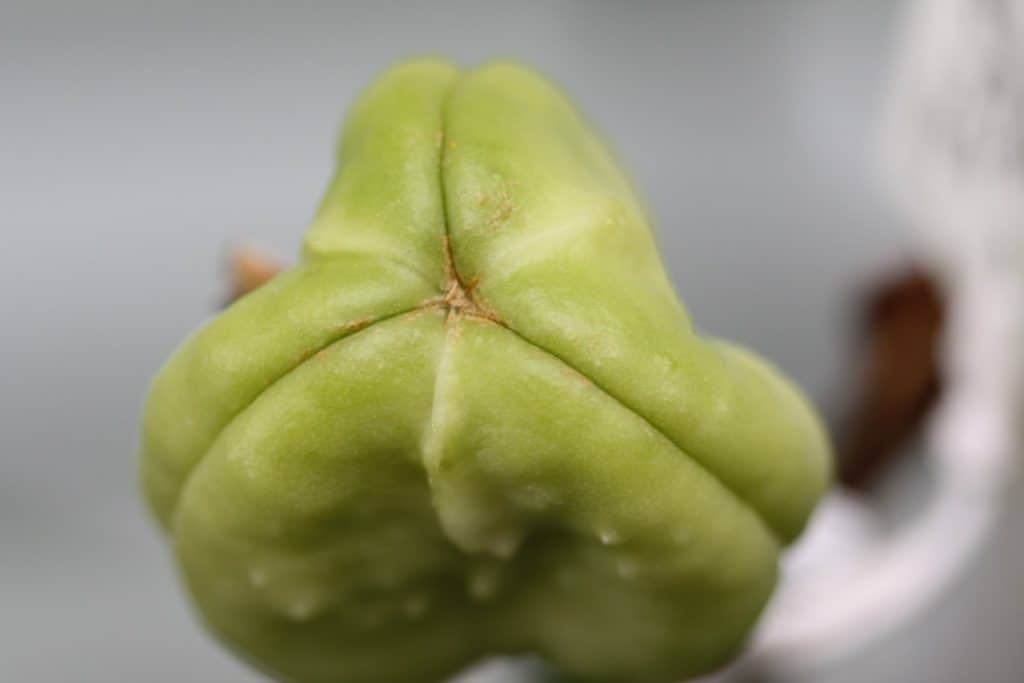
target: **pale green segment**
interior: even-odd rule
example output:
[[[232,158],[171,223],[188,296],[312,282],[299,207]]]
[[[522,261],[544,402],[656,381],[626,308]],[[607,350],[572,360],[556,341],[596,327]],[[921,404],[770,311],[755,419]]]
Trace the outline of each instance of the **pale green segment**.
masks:
[[[440,680],[480,654],[479,621],[463,579],[465,560],[444,537],[434,513],[418,452],[430,418],[437,364],[444,335],[443,312],[435,311],[381,323],[333,344],[266,391],[221,434],[186,486],[173,529],[177,553],[202,616],[214,633],[261,668],[284,680],[305,683],[409,683]]]
[[[163,525],[168,525],[181,486],[188,473],[225,425],[269,386],[327,344],[379,319],[413,309],[437,292],[414,273],[379,258],[349,253],[328,263],[309,265],[282,275],[225,311],[182,345],[159,374],[150,391],[144,418],[142,480],[148,502]]]
[[[790,384],[763,362],[696,337],[663,269],[649,227],[629,187],[597,137],[563,96],[539,76],[516,65],[496,64],[475,71],[460,80],[446,107],[446,146],[442,172],[454,260],[464,282],[475,282],[479,297],[514,330],[563,359],[645,418],[764,516],[783,541],[797,535],[829,481],[829,452],[825,434],[811,408]]]
[[[330,258],[345,252],[368,252],[385,256],[416,271],[440,287],[444,276],[442,238],[444,231],[444,209],[439,184],[440,149],[442,142],[442,105],[458,73],[454,67],[441,61],[416,61],[395,68],[362,95],[350,113],[343,132],[338,157],[338,168],[305,241],[305,258],[312,260]]]
[[[594,680],[667,681],[709,671],[737,650],[770,593],[776,578],[777,542],[757,514],[640,417],[553,356],[501,327],[466,319],[451,323],[447,348],[440,365],[435,405],[433,442],[424,453],[435,504],[448,536],[465,552],[494,559],[476,566],[496,608],[492,631],[506,639],[505,650],[527,649],[541,652],[565,671]]]

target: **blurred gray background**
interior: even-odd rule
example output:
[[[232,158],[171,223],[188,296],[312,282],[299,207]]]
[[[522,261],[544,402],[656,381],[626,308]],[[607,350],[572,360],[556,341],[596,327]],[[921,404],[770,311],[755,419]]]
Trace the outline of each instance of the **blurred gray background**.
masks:
[[[214,681],[227,683],[259,680],[212,643],[195,624],[177,584],[167,549],[140,504],[135,485],[139,414],[148,381],[176,344],[214,310],[224,293],[223,260],[229,245],[250,241],[292,258],[330,173],[333,140],[347,106],[362,87],[398,58],[430,52],[468,63],[509,56],[534,64],[564,86],[610,137],[648,199],[671,272],[700,327],[756,347],[798,379],[826,411],[833,410],[846,358],[850,300],[864,281],[905,258],[906,235],[878,189],[872,164],[875,129],[900,5],[886,0],[709,0],[681,2],[238,3],[0,2],[0,483],[0,680],[33,683]],[[874,650],[814,680],[836,681],[1011,682],[1024,670],[1024,630],[1006,593],[1020,593],[1024,542],[1007,543],[930,615]]]

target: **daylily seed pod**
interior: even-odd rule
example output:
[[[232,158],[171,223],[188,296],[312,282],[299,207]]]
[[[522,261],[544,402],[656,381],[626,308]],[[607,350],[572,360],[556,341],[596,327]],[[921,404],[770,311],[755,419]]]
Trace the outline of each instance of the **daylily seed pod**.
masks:
[[[666,682],[712,670],[737,652],[775,586],[779,550],[797,536],[830,479],[829,448],[820,422],[799,392],[768,365],[733,345],[698,337],[667,276],[640,203],[603,142],[556,88],[524,67],[501,62],[465,73],[442,61],[416,61],[396,67],[368,89],[352,109],[342,137],[336,174],[307,237],[302,262],[238,301],[179,348],[153,384],[145,416],[142,475],[146,498],[168,534],[201,618],[218,638],[269,674],[300,683],[388,683],[438,681],[488,654],[537,652],[568,674],[585,679]]]

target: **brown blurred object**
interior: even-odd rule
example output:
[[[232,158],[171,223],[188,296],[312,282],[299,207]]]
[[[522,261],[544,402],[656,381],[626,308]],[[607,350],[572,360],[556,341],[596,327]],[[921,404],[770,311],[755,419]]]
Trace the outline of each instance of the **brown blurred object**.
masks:
[[[839,440],[839,475],[842,483],[857,489],[866,489],[899,453],[900,449],[917,430],[936,402],[941,388],[941,377],[939,352],[945,312],[945,305],[936,280],[922,269],[910,268],[880,283],[866,298],[861,325],[861,340],[856,352],[860,378],[853,404],[843,422]]]
[[[263,252],[248,246],[243,246],[232,249],[229,259],[231,286],[231,292],[225,304],[230,304],[261,286],[272,279],[284,269],[284,265],[276,259]]]

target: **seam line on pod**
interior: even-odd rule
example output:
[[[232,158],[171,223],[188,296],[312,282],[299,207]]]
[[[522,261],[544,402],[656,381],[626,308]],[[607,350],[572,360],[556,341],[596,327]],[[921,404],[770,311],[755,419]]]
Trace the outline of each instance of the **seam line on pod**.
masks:
[[[181,501],[196,471],[231,425],[264,395],[270,391],[279,383],[314,359],[317,355],[354,336],[365,332],[382,323],[411,314],[435,308],[439,305],[435,299],[431,299],[419,305],[373,319],[360,327],[346,330],[341,336],[334,337],[311,352],[298,363],[288,368],[275,378],[240,409],[224,422],[208,445],[191,465],[182,480],[169,515],[167,528],[171,530],[176,526]]]

